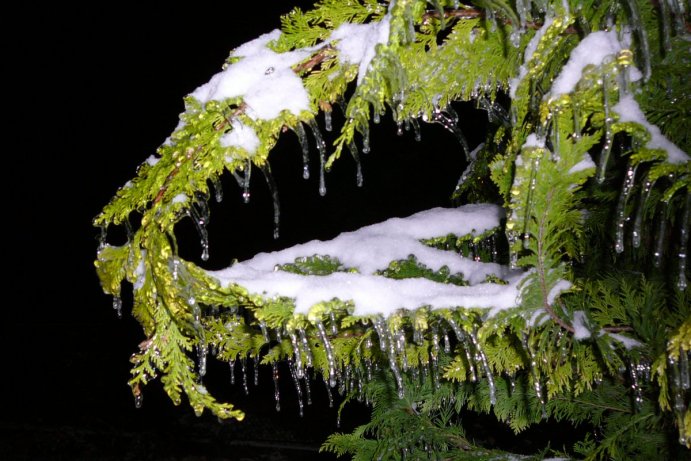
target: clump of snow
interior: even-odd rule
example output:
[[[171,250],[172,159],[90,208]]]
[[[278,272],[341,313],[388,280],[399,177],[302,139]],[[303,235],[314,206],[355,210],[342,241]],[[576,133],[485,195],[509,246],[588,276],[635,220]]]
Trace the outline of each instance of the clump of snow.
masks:
[[[426,305],[432,308],[474,307],[485,308],[508,308],[516,306],[519,293],[519,283],[525,273],[511,270],[499,264],[478,262],[450,251],[439,250],[422,244],[420,240],[452,234],[461,235],[478,235],[497,226],[504,213],[500,206],[486,204],[475,204],[456,208],[436,208],[418,213],[406,218],[395,218],[354,231],[344,233],[329,241],[316,240],[271,253],[261,253],[250,259],[222,270],[208,272],[223,284],[236,283],[255,293],[270,297],[283,296],[295,299],[296,313],[307,313],[313,305],[335,297],[344,301],[352,300],[355,306],[354,315],[380,314],[387,316],[399,309],[416,309]],[[387,268],[391,261],[406,259],[411,254],[415,255],[420,263],[435,271],[445,266],[453,273],[462,273],[472,286],[460,286],[438,283],[422,278],[396,280],[377,275],[376,272]],[[314,255],[329,255],[338,259],[344,266],[357,269],[358,273],[337,272],[326,276],[306,276],[273,270],[278,265],[293,263],[297,258]],[[489,274],[510,282],[505,285],[484,282]]]
[[[261,142],[253,128],[241,122],[240,120],[234,119],[232,122],[232,130],[226,133],[220,138],[219,142],[222,147],[241,147],[250,154],[254,153]]]
[[[642,346],[643,344],[639,341],[620,334],[612,333],[607,332],[606,334],[622,344],[625,349],[629,350],[633,348]]]
[[[328,42],[336,42],[334,45],[339,52],[340,61],[346,63],[359,65],[358,74],[358,84],[362,81],[368,69],[370,63],[376,53],[376,45],[381,44],[387,44],[390,30],[390,16],[388,13],[381,21],[364,24],[343,23],[331,33]]]
[[[188,198],[185,194],[181,193],[179,193],[172,199],[172,203],[185,203],[188,199]]]
[[[532,58],[540,41],[549,27],[553,24],[554,18],[550,17],[546,17],[543,26],[537,30],[535,34],[531,39],[525,49],[523,63],[519,69],[519,74],[517,77],[510,79],[509,83],[510,87],[510,96],[513,100],[516,95],[516,91],[521,82],[528,72],[526,65]]]
[[[153,166],[157,164],[160,160],[160,158],[153,156],[155,155],[151,155],[146,159],[146,163],[151,166]]]
[[[596,168],[596,165],[592,159],[592,158],[588,153],[584,153],[583,159],[574,165],[568,170],[569,174],[575,173],[587,169],[592,168]]]
[[[305,48],[283,53],[277,53],[267,47],[270,42],[276,40],[280,35],[280,30],[276,29],[240,46],[234,52],[232,56],[242,58],[213,76],[209,82],[199,86],[190,95],[202,103],[212,100],[221,100],[234,97],[242,97],[247,107],[246,114],[255,119],[275,119],[284,109],[296,115],[305,110],[309,110],[309,96],[301,80],[290,67],[309,57],[315,48]]]
[[[621,98],[617,104],[613,106],[612,110],[619,115],[619,122],[635,122],[643,126],[650,134],[651,138],[646,145],[647,148],[654,149],[664,149],[667,153],[669,163],[678,164],[688,162],[690,157],[661,133],[660,129],[655,125],[648,122],[640,107],[632,95],[628,94]]]
[[[593,32],[586,36],[576,47],[571,53],[568,61],[554,81],[550,91],[545,97],[552,96],[556,96],[572,92],[581,78],[583,70],[588,65],[601,65],[606,57],[616,55],[622,48],[615,30],[609,31],[601,31]]]
[[[547,299],[548,304],[551,305],[555,302],[554,301],[559,294],[571,288],[572,287],[572,283],[568,281],[564,280],[559,280],[552,288],[548,294]]]
[[[545,146],[545,141],[544,137],[540,137],[535,134],[536,133],[533,133],[529,134],[525,141],[523,145],[523,148],[535,147],[540,148],[544,148]]]
[[[574,312],[573,315],[572,327],[574,328],[574,338],[578,340],[585,339],[591,337],[591,333],[587,325],[587,320],[585,312],[580,310]]]

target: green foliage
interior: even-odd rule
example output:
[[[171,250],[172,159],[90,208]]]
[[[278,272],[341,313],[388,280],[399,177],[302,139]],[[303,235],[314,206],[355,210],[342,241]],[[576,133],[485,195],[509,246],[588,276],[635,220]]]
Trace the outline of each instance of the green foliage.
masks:
[[[308,102],[299,109],[283,109],[270,119],[258,117],[242,95],[202,101],[188,95],[178,127],[93,221],[103,231],[95,265],[104,292],[113,296],[118,311],[123,283],[133,287],[132,313],[142,326],[144,337],[132,359],[130,386],[139,405],[144,385],[158,378],[176,406],[185,397],[197,415],[208,409],[221,418],[243,418],[231,403],[218,402],[201,383],[211,347],[219,360],[272,364],[286,360],[300,380],[316,373],[347,396],[344,406],[356,398],[372,404],[372,419],[349,434],[332,434],[321,449],[356,459],[517,459],[484,439],[472,440],[467,429],[467,412],[486,415],[519,434],[544,421],[565,421],[588,435],[559,453],[545,446],[531,456],[561,455],[592,460],[681,459],[691,446],[688,369],[691,346],[691,306],[686,262],[691,204],[690,128],[691,112],[689,18],[682,2],[618,1],[481,0],[466,3],[443,0],[322,0],[309,11],[295,9],[281,19],[281,34],[264,47],[279,56],[300,56],[287,73],[301,82]],[[327,296],[300,312],[294,298],[255,292],[239,283],[221,284],[214,274],[178,255],[176,224],[189,217],[199,232],[206,257],[209,197],[221,174],[230,172],[247,191],[253,169],[259,169],[271,185],[270,152],[287,130],[305,138],[305,124],[317,139],[321,175],[336,162],[346,147],[357,162],[359,141],[368,152],[370,126],[384,116],[418,133],[421,122],[440,124],[457,138],[466,163],[452,197],[457,203],[495,203],[506,211],[497,228],[425,238],[423,245],[499,267],[479,282],[464,273],[427,267],[415,256],[392,258],[375,276],[392,280],[424,278],[436,287],[483,288],[487,294],[451,300],[442,308],[425,305],[380,316],[377,312],[358,314],[356,300]],[[330,254],[303,255],[274,270],[308,279],[361,274]],[[488,113],[486,141],[471,150],[453,103],[470,101]],[[330,35],[343,24],[352,26],[350,36],[367,30],[368,62],[353,60]],[[338,105],[346,117],[332,147],[324,144],[315,117],[331,112]],[[607,57],[578,47],[589,37],[608,37],[598,47],[613,46]],[[126,227],[128,243],[117,247],[107,244],[108,226]],[[503,308],[496,291],[517,286],[519,295],[513,307]],[[256,144],[227,142],[242,127],[256,136]],[[223,68],[231,69],[248,58],[231,53]],[[572,66],[578,54],[594,55],[575,71]],[[574,84],[557,86],[565,72]]]

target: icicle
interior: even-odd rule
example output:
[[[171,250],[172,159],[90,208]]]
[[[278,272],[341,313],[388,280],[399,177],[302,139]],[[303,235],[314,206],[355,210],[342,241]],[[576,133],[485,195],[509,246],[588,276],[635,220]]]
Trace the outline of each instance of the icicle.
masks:
[[[672,356],[668,356],[668,370],[671,377],[670,381],[671,391],[674,403],[673,407],[677,420],[679,435],[679,443],[683,445],[687,444],[685,421],[685,415],[687,411],[687,406],[685,398],[685,390],[682,385],[682,379],[681,372],[684,371],[688,374],[688,357],[686,357],[686,370],[681,369],[681,363],[678,363]],[[680,360],[686,355],[685,351],[680,350],[681,355]]]
[[[448,354],[451,352],[451,345],[447,330],[446,332],[445,330],[443,336],[444,343],[443,348],[445,353]]]
[[[370,151],[370,134],[369,127],[370,126],[366,125],[363,127],[362,136],[363,140],[362,152],[367,155]]]
[[[420,142],[421,140],[421,135],[420,126],[418,121],[417,118],[411,118],[410,121],[413,128],[414,134],[414,138],[416,142]]]
[[[561,158],[560,155],[560,141],[561,143],[558,120],[562,109],[557,108],[554,112],[552,118],[552,151],[551,160],[554,162],[559,162]]]
[[[217,203],[221,203],[223,199],[223,190],[221,181],[219,177],[211,175],[210,179],[212,183],[215,195],[215,199]]]
[[[481,364],[485,373],[488,382],[489,392],[489,397],[491,405],[496,405],[496,388],[493,374],[490,367],[486,356],[484,352],[480,346],[477,336],[476,331],[470,331],[469,335],[473,344],[479,355]]]
[[[242,189],[242,194],[243,202],[246,204],[250,202],[251,195],[250,192],[250,185],[252,166],[252,161],[249,159],[247,159],[245,167],[243,169],[245,173],[241,176],[236,172],[234,170],[233,175],[236,180],[238,184]]]
[[[207,367],[207,360],[208,348],[206,343],[201,340],[197,345],[198,370],[199,376],[205,376]]]
[[[100,231],[99,229],[98,243],[97,252],[99,252],[104,249],[107,245],[107,228],[104,224],[99,226]]]
[[[293,355],[295,366],[295,371],[298,378],[301,379],[304,377],[304,370],[302,360],[300,347],[297,336],[294,332],[289,332],[290,339],[293,350]]]
[[[670,0],[669,3],[673,11],[675,19],[675,24],[676,34],[681,36],[685,35],[686,31],[686,10],[685,5],[683,1],[675,0]]]
[[[296,372],[297,371],[292,361],[288,362],[291,374],[296,391],[299,409],[299,413],[300,417],[304,417],[304,408],[303,395],[299,379]]]
[[[633,166],[629,163],[623,183],[618,202],[615,216],[616,220],[615,251],[621,254],[624,250],[624,239],[625,223],[630,219],[626,212],[626,206],[630,195],[633,189],[637,166]]]
[[[241,369],[243,381],[243,388],[246,396],[249,394],[248,380],[247,371],[247,367],[246,358],[243,357],[241,360]]]
[[[667,234],[666,223],[665,210],[663,209],[660,213],[658,230],[656,238],[653,260],[654,266],[658,269],[662,264],[663,256],[666,239],[666,232]]]
[[[444,128],[453,133],[457,140],[460,144],[464,152],[465,158],[468,163],[471,162],[470,151],[467,141],[463,133],[457,125],[458,119],[458,115],[449,105],[444,111],[437,109],[434,110],[432,116],[432,121],[441,124]]]
[[[264,341],[266,344],[270,343],[270,338],[268,333],[266,321],[262,320],[259,323],[259,324],[262,334]]]
[[[627,4],[631,15],[631,21],[630,25],[637,35],[640,48],[641,56],[643,67],[644,80],[648,81],[651,75],[651,65],[649,45],[646,32],[640,16],[638,4],[636,0],[627,0]]]
[[[309,344],[306,335],[304,328],[298,328],[298,332],[302,346],[302,350],[305,355],[305,366],[310,369],[313,365],[313,358]]]
[[[604,144],[599,159],[598,169],[596,177],[598,184],[602,184],[605,179],[607,165],[613,142],[612,121],[610,114],[610,107],[608,90],[608,76],[605,72],[602,79],[603,103],[605,134]]]
[[[633,396],[634,407],[636,411],[640,411],[643,403],[643,399],[642,390],[641,386],[639,382],[639,365],[636,363],[630,363],[629,366],[629,375],[631,383],[630,384]]]
[[[117,296],[113,296],[113,308],[116,312],[117,318],[120,319],[122,318],[122,299],[121,297],[116,295]]]
[[[281,408],[280,405],[280,398],[279,375],[279,370],[277,362],[272,362],[272,374],[274,386],[275,409],[279,413]]]
[[[582,129],[581,124],[580,103],[574,99],[572,105],[573,127],[573,134],[572,136],[574,141],[577,141],[581,139],[581,131]]]
[[[680,378],[680,385],[683,390],[687,390],[691,388],[691,377],[689,373],[689,360],[688,353],[680,347],[680,358],[679,362]]]
[[[691,220],[691,193],[688,193],[680,227],[680,236],[678,256],[678,266],[679,278],[676,286],[682,291],[686,289],[688,285],[688,282],[686,276],[686,266],[687,252],[689,240],[689,224]]]
[[[402,136],[403,134],[403,125],[402,121],[398,121],[397,124],[397,133],[396,131],[397,136]]]
[[[305,377],[304,382],[306,394],[307,404],[310,405],[312,404],[311,390],[310,383],[310,378],[306,373]]]
[[[326,193],[326,188],[324,174],[325,170],[326,154],[326,144],[322,136],[319,128],[315,120],[316,119],[309,119],[308,125],[312,131],[313,135],[315,139],[320,158],[320,169],[319,190],[319,194],[323,197]]]
[[[202,250],[201,259],[206,262],[209,258],[209,243],[208,232],[206,228],[209,218],[209,214],[208,207],[205,200],[201,199],[190,207],[187,211],[188,214],[192,220],[200,237]]]
[[[329,384],[328,380],[324,380],[325,385],[328,399],[329,403],[329,408],[333,408],[334,404],[334,400],[332,395],[330,383]]]
[[[405,395],[405,391],[402,376],[398,368],[396,356],[395,342],[391,337],[388,326],[382,316],[378,316],[373,322],[376,331],[379,336],[380,346],[382,350],[388,352],[389,365],[397,384],[399,398],[403,398]]]
[[[632,243],[635,248],[639,248],[641,243],[643,219],[645,212],[645,207],[653,187],[654,183],[645,178],[644,185],[641,189],[640,201],[634,221],[632,236]]]
[[[468,363],[472,382],[477,382],[477,376],[475,368],[475,361],[472,356],[468,342],[466,336],[460,328],[453,318],[448,318],[447,322],[451,327],[455,334],[458,340],[462,344]]]
[[[380,116],[379,112],[375,109],[374,111],[373,109],[373,123],[378,124],[380,123]]]
[[[309,144],[306,132],[301,122],[298,122],[294,128],[294,130],[297,136],[301,147],[303,160],[303,179],[309,179],[310,175],[309,168]]]
[[[324,117],[325,129],[328,133],[332,131],[332,113],[330,109],[328,110],[324,110]]]
[[[327,337],[325,328],[323,322],[317,318],[313,322],[317,328],[317,333],[321,341],[322,341],[327,358],[327,361],[329,369],[329,384],[331,387],[335,387],[337,383],[336,365],[335,358],[332,347]]]
[[[441,385],[439,380],[438,359],[440,350],[439,343],[439,337],[438,333],[435,328],[432,334],[432,347],[430,353],[430,362],[434,385],[435,389],[439,389]]]
[[[253,360],[253,372],[254,378],[253,383],[254,381],[254,386],[258,386],[259,384],[259,366],[260,358],[256,356]]]
[[[530,242],[530,238],[529,225],[532,221],[531,215],[532,211],[532,204],[537,183],[537,171],[539,167],[540,158],[536,152],[532,157],[529,188],[528,195],[526,199],[525,214],[523,225],[523,236],[522,234],[524,248],[528,249]]]
[[[235,384],[235,360],[231,360],[233,359],[229,360],[230,376],[230,384],[233,385]]]
[[[395,341],[394,341],[396,354],[401,357],[401,362],[403,371],[408,371],[408,364],[406,350],[406,340],[404,331],[401,329],[394,334]]]
[[[134,393],[134,402],[135,408],[140,409],[142,406],[143,400],[143,396],[142,392],[138,389]]]
[[[546,404],[544,394],[541,383],[540,378],[537,367],[537,363],[534,355],[528,341],[528,336],[524,334],[522,339],[523,341],[523,345],[527,352],[530,360],[531,373],[533,380],[534,389],[537,397],[542,407],[542,413],[543,419],[547,417],[546,408]]]
[[[350,141],[347,145],[352,157],[356,164],[356,183],[358,187],[362,187],[363,183],[363,178],[362,169],[357,147],[354,141]]]
[[[280,226],[280,204],[277,187],[271,171],[270,165],[268,161],[261,167],[261,169],[264,175],[271,194],[273,206],[273,222],[274,226],[273,233],[273,238],[278,239],[280,234],[279,230]]]
[[[335,336],[336,335],[338,335],[338,324],[335,313],[332,309],[329,313],[330,326],[331,334]]]

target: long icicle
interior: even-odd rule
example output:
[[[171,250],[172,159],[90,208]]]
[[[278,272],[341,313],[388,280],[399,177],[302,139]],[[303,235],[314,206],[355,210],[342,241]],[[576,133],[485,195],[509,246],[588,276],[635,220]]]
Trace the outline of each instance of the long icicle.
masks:
[[[466,355],[467,360],[469,365],[469,371],[471,375],[471,381],[476,383],[477,379],[477,375],[475,367],[475,362],[472,356],[468,342],[465,334],[460,328],[453,318],[448,318],[447,322],[451,327],[460,343],[461,343]]]
[[[337,378],[336,365],[334,353],[331,345],[326,333],[325,327],[321,319],[315,319],[313,323],[314,323],[317,328],[317,334],[320,340],[322,341],[327,358],[327,362],[329,370],[329,376],[328,383],[330,387],[335,387],[337,384]]]
[[[302,123],[298,122],[294,128],[294,130],[298,138],[301,148],[302,152],[303,164],[303,179],[309,179],[310,175],[309,166],[309,144],[306,132]]]
[[[277,362],[272,362],[272,375],[274,386],[275,409],[279,413],[281,408],[280,403],[280,397],[279,374],[279,370]]]
[[[325,172],[326,152],[326,143],[324,140],[320,130],[315,120],[313,118],[308,121],[308,125],[312,131],[316,144],[319,153],[320,161],[319,193],[323,197],[326,193],[325,177],[324,176]]]
[[[634,248],[639,248],[641,244],[643,227],[643,221],[645,213],[645,208],[654,185],[654,182],[652,182],[646,177],[642,185],[639,203],[634,220],[632,235],[632,243]]]
[[[688,282],[686,276],[686,263],[689,238],[689,222],[691,219],[691,193],[687,193],[686,201],[684,211],[682,217],[682,222],[680,228],[680,236],[678,256],[678,266],[679,278],[676,286],[682,291],[686,289],[688,285]]]
[[[493,372],[492,372],[488,361],[486,355],[480,346],[479,341],[477,337],[476,330],[469,332],[472,343],[480,357],[480,360],[488,382],[490,404],[495,406],[496,402],[496,389]]]
[[[397,363],[395,345],[393,340],[390,335],[388,325],[382,316],[378,316],[373,322],[375,329],[379,336],[381,350],[388,351],[389,365],[397,384],[399,398],[403,398],[405,395],[405,390],[401,373],[398,367]]]
[[[278,240],[280,232],[280,205],[277,187],[271,171],[270,165],[268,159],[261,169],[264,175],[271,194],[273,206],[273,222],[274,226],[273,233],[273,238]]]
[[[546,407],[546,403],[538,369],[537,368],[537,362],[533,352],[529,344],[529,339],[527,334],[523,334],[522,340],[523,342],[523,346],[528,354],[530,362],[530,370],[533,380],[533,384],[536,395],[541,405],[543,419],[547,419]]]
[[[664,249],[666,241],[667,228],[666,209],[666,204],[662,202],[663,206],[660,212],[658,231],[656,237],[654,252],[653,257],[654,257],[653,262],[654,266],[657,268],[661,267],[663,259],[664,253]]]
[[[651,64],[649,44],[645,28],[642,22],[638,5],[637,0],[627,0],[627,4],[631,15],[631,23],[630,25],[636,34],[638,38],[643,68],[644,81],[648,81],[651,75]]]
[[[629,164],[627,168],[625,177],[623,183],[618,202],[615,216],[616,220],[615,239],[615,252],[621,254],[624,250],[625,223],[630,219],[626,212],[626,206],[630,195],[633,189],[637,167]]]
[[[608,76],[606,72],[604,72],[602,80],[603,103],[605,134],[604,144],[601,151],[596,178],[598,184],[602,184],[605,181],[607,165],[612,148],[613,141],[612,122],[610,111]]]
[[[357,147],[354,141],[350,140],[352,141],[348,143],[348,148],[356,164],[356,183],[358,187],[362,187],[363,183],[363,176],[361,163]]]

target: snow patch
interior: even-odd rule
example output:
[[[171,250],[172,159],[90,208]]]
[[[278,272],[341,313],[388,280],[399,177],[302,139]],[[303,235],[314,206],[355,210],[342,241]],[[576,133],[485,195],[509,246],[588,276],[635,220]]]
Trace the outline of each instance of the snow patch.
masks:
[[[244,149],[249,154],[253,154],[261,143],[256,133],[253,128],[241,122],[240,120],[234,119],[232,122],[232,130],[224,134],[219,140],[221,147],[239,147]]]
[[[589,328],[587,326],[587,318],[585,312],[580,310],[574,312],[573,315],[572,327],[574,328],[574,338],[578,340],[585,339],[591,337],[591,333]]]
[[[388,13],[381,21],[365,24],[359,24],[343,23],[331,33],[328,42],[337,42],[334,46],[339,52],[339,56],[342,62],[350,64],[359,64],[357,83],[360,83],[366,74],[370,63],[376,53],[376,46],[379,44],[387,44],[390,30],[390,16]]]

